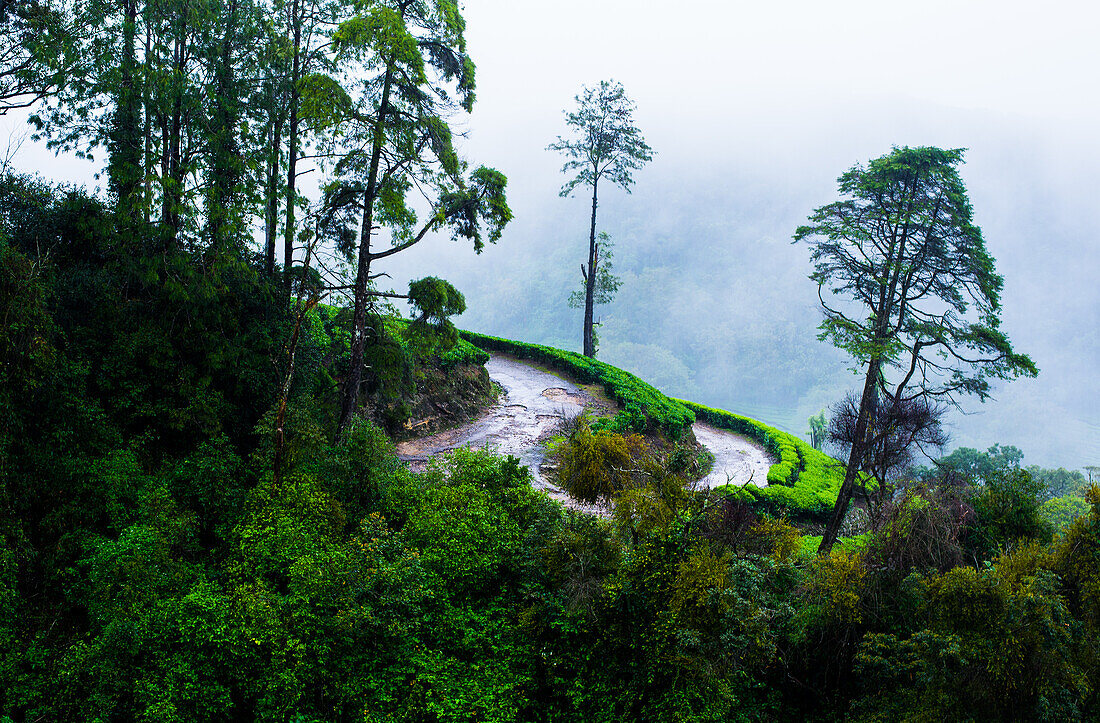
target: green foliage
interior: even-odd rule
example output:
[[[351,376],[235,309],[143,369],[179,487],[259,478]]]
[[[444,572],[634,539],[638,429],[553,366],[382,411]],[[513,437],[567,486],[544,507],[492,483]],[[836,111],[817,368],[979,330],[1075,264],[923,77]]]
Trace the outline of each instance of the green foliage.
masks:
[[[911,635],[871,634],[865,639],[856,658],[855,670],[866,693],[855,705],[860,720],[1016,720],[1057,721],[1082,719],[1082,706],[1089,687],[1073,661],[1075,623],[1058,590],[1057,580],[1049,571],[1033,568],[1021,578],[1003,570],[1014,562],[1010,558],[994,569],[958,568],[925,580],[919,630]]]
[[[582,415],[567,438],[554,452],[558,467],[557,474],[561,487],[572,497],[587,504],[608,500],[626,489],[647,454],[643,440],[637,435],[626,436],[605,430],[592,430],[587,418]]]
[[[810,417],[808,421],[810,429],[811,445],[814,449],[821,450],[824,444],[827,426],[825,411],[823,410],[816,415]]]
[[[414,320],[407,325],[405,339],[423,355],[434,348],[440,348],[446,352],[457,344],[459,337],[457,329],[450,320],[450,316],[463,313],[466,309],[465,299],[461,293],[446,281],[433,277],[427,277],[409,283],[409,301],[414,311]]]
[[[622,282],[621,277],[613,275],[613,267],[614,245],[608,232],[600,232],[597,236],[597,250],[598,264],[594,289],[593,303],[599,305],[611,303]],[[586,290],[582,285],[581,289],[573,291],[568,298],[567,303],[570,308],[579,309],[584,307],[586,295]],[[587,281],[582,277],[582,282]]]
[[[685,406],[694,411],[699,418],[714,426],[742,434],[760,443],[780,460],[769,469],[766,487],[751,485],[744,486],[741,493],[769,507],[795,515],[822,517],[832,509],[844,477],[844,469],[841,463],[793,436],[749,418],[682,400]]]
[[[1091,507],[1084,497],[1068,495],[1047,500],[1040,505],[1039,512],[1043,519],[1057,532],[1069,527],[1075,520],[1088,514]]]
[[[1027,540],[1050,541],[1052,528],[1040,512],[1042,485],[1023,470],[1016,469],[1003,472],[995,472],[982,480],[983,484],[971,498],[977,520],[969,531],[969,544],[982,555],[990,556],[999,549]]]
[[[490,355],[461,336],[457,337],[453,346],[449,347],[426,345],[408,341],[416,333],[411,330],[412,323],[408,320],[397,317],[384,317],[384,322],[388,331],[407,351],[416,355],[419,361],[439,364],[445,369],[452,369],[457,366],[466,364],[483,365],[489,360]]]
[[[1004,280],[996,273],[979,228],[972,223],[973,211],[957,168],[962,163],[963,149],[895,147],[890,153],[848,170],[837,181],[843,199],[814,210],[808,225],[797,228],[794,239],[810,243],[815,270],[811,277],[823,292],[853,297],[861,310],[853,316],[821,299],[825,316],[820,335],[848,353],[861,366],[867,366],[873,377],[893,371],[903,389],[910,384],[940,395],[973,394],[984,400],[988,396],[990,379],[1010,379],[1020,375],[1035,376],[1038,370],[1028,356],[1017,354],[999,327],[1000,295]],[[956,352],[949,362],[934,367],[939,373],[926,375],[921,370],[943,349]],[[954,313],[944,315],[935,304],[946,304]],[[890,383],[873,378],[889,394]]]
[[[1091,506],[1090,513],[1075,520],[1056,541],[1051,554],[1050,567],[1061,579],[1068,600],[1072,603],[1076,618],[1081,622],[1081,632],[1077,638],[1082,642],[1080,654],[1092,691],[1091,702],[1093,712],[1100,703],[1100,651],[1090,642],[1100,639],[1100,486],[1094,485],[1086,492],[1086,500]]]
[[[1042,495],[1043,499],[1051,499],[1067,496],[1075,496],[1082,499],[1090,484],[1085,475],[1078,471],[1071,471],[1063,468],[1051,469],[1042,468],[1037,465],[1028,465],[1025,469],[1043,488]]]
[[[822,535],[804,535],[800,537],[797,555],[805,561],[810,562],[817,557],[822,538]],[[856,536],[838,538],[835,549],[851,553],[863,551],[871,539],[871,533],[864,533]]]
[[[949,470],[973,482],[1018,468],[1024,455],[1018,448],[1010,445],[1003,446],[995,444],[984,452],[971,448],[961,447],[937,461],[937,466],[943,469]]]
[[[474,332],[462,331],[464,338],[481,348],[510,354],[541,363],[569,374],[581,383],[599,383],[609,395],[623,407],[607,429],[611,431],[642,431],[646,429],[660,429],[674,440],[680,438],[695,421],[695,415],[681,403],[667,397],[633,375],[607,364],[579,354],[538,345],[492,337]],[[646,427],[641,427],[643,419]]]
[[[295,310],[254,257],[232,244],[170,244],[163,229],[117,213],[84,193],[8,176],[0,187],[0,720],[516,721],[729,720],[1089,720],[1100,708],[1100,487],[1084,491],[1089,508],[1051,539],[1039,503],[1049,483],[1014,467],[989,473],[952,508],[928,489],[901,499],[878,531],[827,557],[807,561],[796,552],[806,542],[784,518],[759,514],[761,505],[806,513],[834,488],[837,464],[794,438],[742,417],[670,400],[630,375],[578,355],[474,335],[469,337],[602,384],[625,409],[602,428],[580,427],[566,449],[578,488],[615,499],[614,513],[606,519],[566,510],[535,488],[521,461],[480,450],[457,450],[422,474],[410,473],[381,429],[359,418],[334,442],[334,393],[351,345],[347,312],[322,306],[307,311],[285,417],[274,409]],[[758,505],[685,491],[680,475],[694,466],[683,446],[662,466],[628,431],[657,430],[683,438],[694,410],[710,421],[758,439],[780,458],[767,491],[744,490]],[[467,341],[423,351],[406,333],[415,322],[372,317],[374,384],[404,383],[428,354],[438,364],[483,363],[488,355]],[[423,48],[370,3],[360,24],[343,27],[340,52],[363,53],[367,42],[400,53],[411,73]],[[952,511],[971,523],[975,553],[946,571],[912,553]],[[429,280],[416,295],[427,315],[461,305],[449,287]],[[456,4],[431,3],[439,33],[454,41],[463,30]],[[473,68],[463,53],[435,58],[469,96]],[[272,474],[275,419],[282,420],[284,463]],[[204,38],[201,56],[215,75],[221,70]],[[226,15],[200,3],[191,19]],[[448,138],[432,139],[449,160]],[[965,563],[1007,549],[986,564]]]
[[[567,159],[562,169],[564,173],[577,172],[562,188],[561,196],[569,196],[580,184],[594,187],[604,178],[628,191],[633,183],[632,172],[639,169],[652,158],[653,152],[633,123],[634,103],[627,97],[622,84],[614,81],[601,81],[597,87],[585,87],[576,98],[577,110],[566,114],[566,121],[574,137],[569,139],[558,138],[548,149],[562,153]]]

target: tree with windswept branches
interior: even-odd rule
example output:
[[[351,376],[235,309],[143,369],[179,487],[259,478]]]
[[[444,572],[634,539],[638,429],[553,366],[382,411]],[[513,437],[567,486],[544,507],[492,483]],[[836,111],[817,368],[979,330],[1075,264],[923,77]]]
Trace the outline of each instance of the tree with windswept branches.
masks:
[[[622,188],[629,193],[634,182],[632,174],[652,159],[654,153],[634,124],[633,117],[635,106],[619,82],[602,80],[597,87],[584,87],[581,94],[576,97],[577,110],[566,113],[566,122],[573,135],[567,139],[560,137],[547,148],[562,153],[567,159],[561,172],[575,175],[562,186],[561,197],[571,196],[578,186],[591,187],[591,215],[588,262],[581,269],[585,287],[583,341],[583,354],[593,358],[596,353],[593,316],[600,279],[600,244],[596,229],[599,184],[602,179]]]
[[[875,418],[879,410],[900,408],[916,399],[930,399],[957,406],[961,395],[974,395],[983,401],[991,395],[990,381],[1038,374],[1030,357],[1016,353],[1000,327],[1000,296],[1004,279],[997,274],[979,228],[972,222],[972,207],[956,167],[963,161],[963,149],[945,150],[932,147],[902,147],[865,165],[856,165],[838,179],[842,200],[817,208],[793,239],[809,243],[824,318],[819,336],[849,353],[865,374],[859,406],[850,434],[851,445],[845,477],[819,550],[825,555],[834,543],[848,507],[858,475],[871,469],[877,435],[890,428]],[[839,300],[827,299],[826,289]]]

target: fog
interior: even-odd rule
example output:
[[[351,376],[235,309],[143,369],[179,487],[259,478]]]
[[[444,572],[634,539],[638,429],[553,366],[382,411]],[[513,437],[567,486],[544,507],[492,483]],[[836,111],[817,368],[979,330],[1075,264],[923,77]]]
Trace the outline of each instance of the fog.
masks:
[[[615,270],[625,281],[615,302],[598,309],[601,358],[636,372],[672,394],[742,412],[805,436],[806,419],[858,384],[844,355],[816,338],[820,319],[806,246],[790,244],[792,232],[814,208],[836,199],[836,177],[853,164],[882,155],[898,144],[969,148],[961,171],[987,244],[1004,279],[1003,326],[1017,350],[1031,355],[1041,369],[1039,378],[996,385],[993,402],[964,401],[965,414],[953,414],[951,447],[1013,444],[1025,451],[1025,463],[1075,468],[1100,462],[1100,413],[1097,402],[1100,312],[1095,213],[1100,77],[1099,10],[1079,3],[933,2],[827,2],[716,3],[706,2],[467,0],[468,47],[478,66],[478,104],[463,123],[465,156],[506,172],[515,219],[499,243],[476,257],[469,248],[438,237],[386,261],[396,289],[418,275],[442,275],[465,292],[469,308],[459,325],[489,333],[579,349],[581,312],[565,307],[587,245],[588,200],[559,198],[561,159],[544,148],[565,130],[562,114],[582,87],[610,77],[621,82],[638,105],[636,121],[658,156],[635,176],[634,194],[602,187],[598,226],[616,239]],[[90,183],[88,167],[26,143],[18,160],[50,177]]]

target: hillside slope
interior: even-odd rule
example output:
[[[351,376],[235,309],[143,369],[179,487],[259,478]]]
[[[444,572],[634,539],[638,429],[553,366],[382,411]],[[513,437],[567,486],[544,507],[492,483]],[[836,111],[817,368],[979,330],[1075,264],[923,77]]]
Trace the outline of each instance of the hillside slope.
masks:
[[[576,353],[539,345],[464,331],[462,337],[481,349],[507,353],[522,359],[530,359],[567,374],[582,383],[599,383],[623,408],[606,426],[618,430],[642,431],[655,427],[677,440],[698,418],[717,428],[741,434],[761,444],[779,460],[767,470],[767,486],[725,487],[725,491],[751,500],[764,507],[796,516],[824,517],[834,505],[844,474],[844,466],[838,461],[814,448],[792,435],[753,419],[688,401],[670,398],[634,375],[603,362]]]

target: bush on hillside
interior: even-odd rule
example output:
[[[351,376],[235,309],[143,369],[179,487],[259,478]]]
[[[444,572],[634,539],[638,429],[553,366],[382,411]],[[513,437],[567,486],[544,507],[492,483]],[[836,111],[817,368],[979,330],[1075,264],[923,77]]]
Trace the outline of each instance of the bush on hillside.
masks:
[[[483,349],[510,354],[523,359],[530,359],[569,374],[581,383],[599,383],[606,393],[621,405],[622,409],[604,428],[616,432],[642,432],[651,429],[662,431],[674,440],[680,439],[695,421],[695,415],[681,403],[666,396],[634,375],[597,360],[575,353],[544,346],[503,339],[464,330],[461,336]]]

